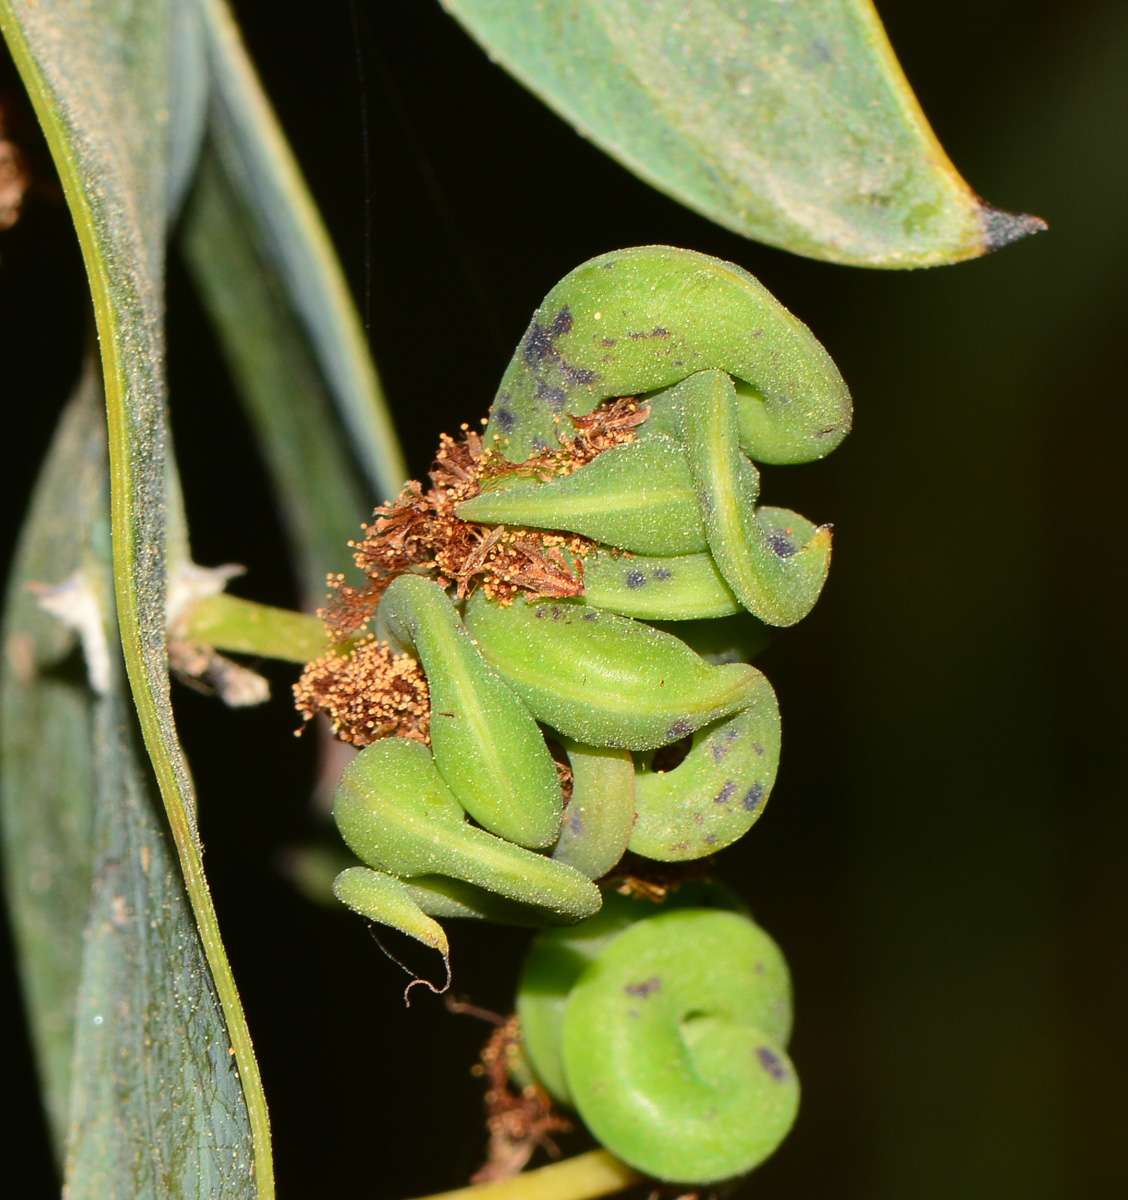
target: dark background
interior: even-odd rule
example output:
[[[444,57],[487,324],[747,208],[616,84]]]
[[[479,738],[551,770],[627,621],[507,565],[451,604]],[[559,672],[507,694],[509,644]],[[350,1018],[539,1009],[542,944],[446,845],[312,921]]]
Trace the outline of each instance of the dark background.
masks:
[[[799,1018],[792,1048],[806,1091],[796,1131],[740,1193],[763,1200],[1119,1200],[1128,1194],[1128,954],[1123,487],[1128,249],[1128,8],[1114,1],[884,0],[879,6],[910,79],[956,166],[995,205],[1044,215],[1052,231],[973,264],[909,274],[868,272],[810,262],[736,238],[650,190],[582,140],[491,64],[432,1],[358,3],[359,40],[346,3],[237,2],[250,46],[331,228],[362,307],[369,276],[371,339],[415,474],[425,470],[440,431],[481,416],[532,309],[557,278],[592,254],[647,241],[679,244],[740,262],[810,325],[838,362],[856,397],[856,432],[826,463],[766,472],[768,500],[836,524],[835,568],[815,614],[771,645],[761,664],[779,692],[786,736],[782,776],[765,819],[722,862],[793,965]],[[208,869],[271,1100],[281,1195],[404,1197],[462,1184],[482,1152],[480,1085],[468,1073],[487,1028],[422,996],[405,1012],[399,976],[354,917],[301,900],[277,871],[279,851],[311,834],[312,739],[293,740],[287,670],[277,670],[271,706],[236,715],[180,688],[176,704],[201,794]],[[173,264],[169,300],[172,405],[198,561],[247,563],[243,594],[285,605],[296,597],[263,472],[185,272]],[[0,354],[4,375],[4,552],[10,549],[40,457],[78,366],[85,315],[84,281],[66,215],[46,186],[0,244]],[[4,977],[5,1090],[16,1102],[2,1126],[7,1177],[28,1173],[20,1197],[50,1196],[55,1188],[12,976]],[[503,929],[454,928],[456,991],[489,1008],[508,1008],[524,935]],[[371,165],[370,252],[366,253],[362,118],[366,107]]]

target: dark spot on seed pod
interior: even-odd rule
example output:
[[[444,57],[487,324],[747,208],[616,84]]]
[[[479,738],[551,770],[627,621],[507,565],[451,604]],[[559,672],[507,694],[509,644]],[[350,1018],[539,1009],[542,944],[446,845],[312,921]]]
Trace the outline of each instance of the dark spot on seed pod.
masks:
[[[669,845],[670,852],[678,854],[686,852],[690,849],[690,845],[688,841],[683,841]]]
[[[602,346],[609,348],[614,347],[617,343],[617,339],[605,337],[601,341]]]
[[[553,338],[552,334],[538,323],[534,322],[526,335],[523,351],[523,357],[527,365],[534,367],[554,353]]]
[[[692,722],[687,718],[682,718],[670,726],[666,733],[664,740],[668,742],[675,741],[686,736],[692,732]]]
[[[597,612],[587,608],[582,614],[582,620],[589,622],[597,622],[599,618]]]
[[[779,557],[785,559],[791,557],[797,552],[798,548],[785,533],[778,531],[768,533],[767,539],[774,553]]]
[[[587,386],[596,382],[599,377],[597,373],[589,369],[576,367],[561,359],[560,370],[571,385],[576,386]]]
[[[582,836],[583,830],[583,824],[579,813],[573,810],[569,815],[569,826],[572,833],[576,838]]]
[[[711,496],[707,490],[703,489],[699,489],[698,494],[698,500],[700,508],[705,516],[711,516],[714,510],[713,502]]]
[[[567,400],[567,393],[563,388],[547,385],[542,382],[538,382],[534,392],[535,398],[543,402],[554,411],[558,412],[562,411]]]
[[[763,329],[758,329],[751,332],[751,336],[755,338],[763,338]]]
[[[719,740],[713,739],[710,743],[710,747],[714,763],[718,763],[724,759],[731,749],[731,745]]]
[[[735,781],[727,780],[721,791],[714,799],[714,803],[723,804],[727,804],[732,798],[736,791]]]
[[[642,588],[647,582],[646,574],[642,571],[637,569],[633,569],[626,572],[625,577],[625,581],[628,588],[632,590],[636,590]]]
[[[658,582],[666,582],[673,578],[673,572],[665,568],[655,568],[652,574],[653,579]]]
[[[569,305],[564,305],[553,320],[549,332],[552,339],[568,334],[573,328],[574,322]]]
[[[497,408],[492,414],[492,419],[503,433],[507,433],[511,431],[516,423],[516,419],[510,411],[504,408]]]
[[[617,264],[617,260],[609,260],[602,265],[602,269],[606,269],[608,270],[614,268]]]
[[[700,812],[695,814],[693,818],[695,825],[700,826],[704,824],[704,816]]]
[[[535,617],[542,619],[546,616],[546,610],[543,608],[537,608],[535,611]]]
[[[780,1057],[768,1047],[759,1047],[756,1051],[757,1058],[767,1073],[777,1082],[784,1082],[788,1077],[788,1071]]]
[[[548,443],[538,435],[532,439],[532,444],[535,451],[542,451],[548,448]]]
[[[656,976],[639,983],[627,984],[623,990],[628,994],[643,999],[661,990],[662,981],[660,976]]]
[[[763,798],[763,786],[757,781],[749,790],[746,794],[743,800],[743,806],[748,812],[755,813],[759,808]]]
[[[712,846],[715,845],[718,839],[716,834],[711,833],[704,836],[703,843],[708,846]]]
[[[765,752],[763,746],[757,742],[758,743],[753,743],[752,747],[754,751],[758,756],[762,756]]]

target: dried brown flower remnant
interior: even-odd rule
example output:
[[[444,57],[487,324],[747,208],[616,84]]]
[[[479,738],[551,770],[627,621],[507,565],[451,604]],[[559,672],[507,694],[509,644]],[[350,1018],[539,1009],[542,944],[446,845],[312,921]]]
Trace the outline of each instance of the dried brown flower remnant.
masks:
[[[456,516],[456,506],[480,493],[483,483],[509,475],[547,479],[572,473],[608,449],[633,440],[635,428],[648,416],[649,409],[631,397],[608,402],[586,417],[568,417],[575,435],[558,450],[545,450],[520,465],[513,464],[495,449],[485,447],[480,436],[465,426],[461,441],[444,434],[430,476],[432,487],[426,493],[416,480],[408,484],[394,503],[378,507],[361,543],[354,544],[356,563],[372,583],[364,589],[348,588],[338,576],[329,581],[338,593],[322,614],[332,635],[344,639],[364,627],[388,582],[408,569],[429,574],[443,587],[456,586],[460,599],[476,584],[505,605],[520,591],[557,599],[583,595],[582,559],[594,543],[581,536],[470,523]]]
[[[553,1111],[551,1100],[540,1085],[531,1081],[518,1088],[512,1081],[529,1073],[522,1070],[521,1029],[519,1020],[514,1014],[494,1031],[481,1054],[481,1066],[475,1068],[475,1073],[484,1075],[489,1083],[486,1095],[487,1121],[490,1136],[487,1162],[473,1175],[471,1183],[478,1184],[509,1178],[522,1170],[537,1147],[543,1147],[553,1159],[561,1153],[550,1135],[571,1132],[573,1124]]]
[[[307,722],[318,712],[325,712],[331,721],[334,734],[342,740],[363,747],[385,736],[400,735],[429,743],[429,689],[420,665],[410,655],[394,653],[386,642],[379,642],[373,637],[361,642],[347,653],[329,653],[307,665],[294,689],[296,706]]]

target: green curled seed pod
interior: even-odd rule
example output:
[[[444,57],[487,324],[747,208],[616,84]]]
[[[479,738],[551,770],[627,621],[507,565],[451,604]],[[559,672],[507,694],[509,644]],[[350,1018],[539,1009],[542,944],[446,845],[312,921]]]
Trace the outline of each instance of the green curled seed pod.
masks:
[[[401,880],[365,867],[350,867],[338,874],[333,884],[333,891],[338,900],[361,915],[375,922],[398,930],[440,953],[445,960],[449,960],[449,944],[443,928],[422,910],[408,888]]]
[[[838,445],[851,427],[850,395],[831,359],[807,328],[778,303],[751,275],[737,266],[695,252],[651,245],[602,255],[578,267],[553,288],[536,313],[501,382],[487,429],[487,445],[498,435],[505,456],[518,463],[542,447],[558,445],[556,422],[563,413],[586,415],[603,399],[644,393],[668,386],[695,372],[712,368],[724,370],[741,382],[740,416],[741,442],[752,459],[772,463],[807,462],[823,457]]]
[[[718,570],[710,553],[664,557],[648,556],[628,556],[601,549],[587,555],[583,561],[584,598],[589,604],[622,615],[642,619],[682,620],[724,617],[744,610]]]
[[[780,720],[775,695],[768,681],[759,674],[749,705],[731,717],[695,733],[688,755],[677,767],[665,772],[642,770],[636,778],[637,821],[631,833],[629,847],[634,853],[660,861],[682,861],[700,858],[725,848],[743,836],[760,816],[775,780],[780,752]]]
[[[431,699],[431,741],[436,767],[464,809],[486,829],[518,845],[535,848],[552,846],[560,833],[562,798],[556,769],[535,721],[522,702],[480,657],[448,596],[436,583],[407,573],[394,580],[385,593],[378,612],[378,629],[390,642],[416,651],[426,673]]]
[[[534,939],[525,960],[517,990],[517,1009],[522,1025],[523,1044],[537,1078],[558,1102],[572,1106],[563,1063],[563,1026],[568,996],[586,967],[595,960],[612,940],[638,921],[683,908],[711,908],[744,913],[743,901],[728,887],[714,881],[688,880],[669,893],[658,907],[650,900],[620,894],[608,885],[603,887],[604,903],[599,913],[576,925],[542,932]]]
[[[798,1108],[798,1079],[784,1049],[790,1026],[790,989],[786,965],[775,943],[751,921],[734,913],[682,910],[640,921],[611,941],[581,975],[568,997],[563,1024],[563,1068],[574,1105],[595,1137],[621,1159],[644,1173],[666,1182],[704,1185],[745,1174],[772,1153],[790,1129]]]
[[[578,920],[599,910],[600,892],[579,871],[467,824],[464,811],[442,778],[427,747],[417,741],[389,737],[364,749],[344,771],[334,799],[334,819],[345,842],[363,863],[398,878],[441,875],[470,883],[514,900],[547,909],[562,919]]]
[[[745,485],[746,462],[739,448],[735,391],[729,377],[718,370],[695,374],[674,389],[681,411],[687,455],[698,493],[710,550],[719,570],[742,604],[756,616],[770,625],[785,626],[796,623],[810,611],[819,596],[829,568],[831,536],[828,526],[817,528],[792,513],[794,523],[782,541],[763,515],[758,517]],[[794,526],[800,521],[807,540],[800,541]]]
[[[563,743],[573,775],[572,794],[564,813],[561,835],[552,853],[553,859],[570,864],[592,880],[602,877],[618,863],[630,840],[635,821],[635,766],[629,751],[587,746],[568,740]]]
[[[693,478],[684,448],[674,439],[661,436],[613,447],[570,475],[535,486],[524,483],[514,488],[495,488],[459,505],[456,512],[462,519],[476,522],[570,531],[614,547],[641,554],[663,556],[698,553],[709,548]]]
[[[675,637],[636,621],[574,601],[517,600],[505,608],[478,591],[468,599],[465,610],[466,626],[482,654],[529,707],[536,718],[568,737],[589,745],[645,750],[675,741],[747,705],[758,673],[743,663],[712,667]]]
[[[561,924],[570,925],[575,923],[575,917],[525,901],[513,900],[490,891],[483,887],[441,875],[423,875],[402,882],[411,899],[428,918],[434,917],[481,920],[504,925],[539,928]]]

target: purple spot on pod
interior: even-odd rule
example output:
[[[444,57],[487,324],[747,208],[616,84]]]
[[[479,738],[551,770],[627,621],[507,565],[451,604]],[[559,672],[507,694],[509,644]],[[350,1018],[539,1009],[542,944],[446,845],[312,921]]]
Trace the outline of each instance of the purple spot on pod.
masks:
[[[721,804],[726,804],[731,800],[736,791],[735,781],[727,780],[721,791],[715,798],[714,803]]]
[[[653,579],[659,582],[665,582],[673,578],[673,572],[665,568],[656,568],[653,572]]]
[[[568,305],[564,305],[554,319],[550,328],[549,333],[553,339],[565,335],[571,331],[574,325],[574,320]]]
[[[502,408],[498,408],[492,414],[492,418],[500,430],[504,433],[510,432],[516,423],[514,415],[509,410]]]
[[[554,353],[553,338],[551,333],[538,323],[534,322],[527,334],[523,351],[523,357],[527,365],[534,367],[548,357]]]
[[[753,749],[755,753],[759,756],[763,756],[765,751],[762,745],[758,743],[753,743]],[[735,731],[733,731],[734,735],[735,737]]]
[[[625,577],[625,581],[629,589],[634,590],[642,588],[647,583],[646,574],[642,571],[637,569],[633,569],[626,572]]]
[[[578,812],[570,814],[569,821],[569,826],[571,831],[574,836],[578,837],[582,836],[583,830],[583,824]]]
[[[756,1049],[757,1058],[765,1070],[775,1081],[780,1082],[787,1080],[789,1073],[781,1058],[769,1047],[763,1046]]]
[[[662,981],[660,976],[655,976],[641,982],[626,985],[624,990],[627,994],[644,999],[657,992],[661,989]]]
[[[687,718],[682,718],[670,726],[666,733],[665,738],[666,742],[678,740],[692,732],[692,722]]]
[[[590,609],[586,609],[582,615],[582,620],[589,622],[598,622],[598,613]]]
[[[562,411],[567,399],[567,392],[562,388],[538,383],[535,389],[535,398],[544,402],[552,409],[557,412]]]
[[[787,559],[797,553],[798,548],[784,532],[776,531],[767,534],[767,539],[775,555],[783,559]]]
[[[706,835],[703,840],[705,845],[711,846],[716,844],[718,835],[711,833]]]
[[[763,786],[757,781],[749,790],[746,794],[743,800],[743,807],[750,812],[755,813],[760,806],[763,798]]]

